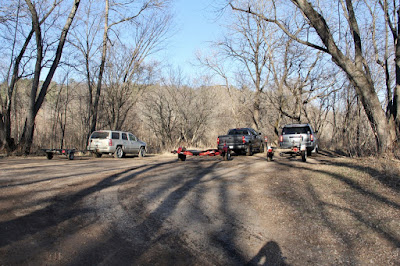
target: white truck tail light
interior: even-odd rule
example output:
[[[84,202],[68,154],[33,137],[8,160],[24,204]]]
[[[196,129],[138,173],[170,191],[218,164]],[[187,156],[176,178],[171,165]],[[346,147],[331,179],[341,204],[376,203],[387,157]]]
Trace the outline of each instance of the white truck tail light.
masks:
[[[111,146],[112,146],[112,139],[109,139],[109,141],[108,145]]]

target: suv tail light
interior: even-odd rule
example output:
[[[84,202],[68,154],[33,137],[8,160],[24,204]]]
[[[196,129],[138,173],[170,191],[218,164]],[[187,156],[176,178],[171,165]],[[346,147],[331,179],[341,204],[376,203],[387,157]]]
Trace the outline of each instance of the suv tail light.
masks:
[[[244,145],[246,141],[245,136],[242,136],[242,141]]]
[[[109,139],[109,141],[108,145],[111,146],[112,146],[112,139]]]
[[[218,139],[217,137],[217,145],[219,145],[220,141],[219,137]]]
[[[283,142],[283,135],[280,135],[279,140],[281,142]]]
[[[311,142],[315,141],[314,140],[314,137],[311,133],[310,138]]]

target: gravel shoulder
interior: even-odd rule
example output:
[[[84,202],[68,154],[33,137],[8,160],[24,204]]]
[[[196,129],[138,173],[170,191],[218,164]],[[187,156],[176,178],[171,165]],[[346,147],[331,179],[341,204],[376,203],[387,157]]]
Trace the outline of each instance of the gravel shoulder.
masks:
[[[397,265],[400,260],[400,162],[391,160],[377,160],[373,158],[355,159],[340,157],[327,153],[307,158],[307,163],[301,162],[300,158],[283,158],[276,156],[274,161],[268,163],[264,153],[251,156],[234,156],[232,161],[223,161],[218,157],[190,157],[184,162],[178,162],[175,155],[157,155],[140,158],[115,159],[110,157],[97,158],[79,157],[71,161],[59,156],[50,161],[41,157],[0,159],[0,265],[83,265],[94,264],[117,265],[306,265]]]

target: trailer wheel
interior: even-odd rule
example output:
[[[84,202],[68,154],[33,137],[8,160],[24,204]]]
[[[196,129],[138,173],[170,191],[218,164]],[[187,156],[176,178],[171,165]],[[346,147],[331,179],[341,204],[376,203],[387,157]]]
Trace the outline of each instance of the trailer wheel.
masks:
[[[224,161],[228,161],[231,160],[231,153],[229,150],[223,154],[223,159]]]
[[[114,157],[117,158],[123,158],[124,154],[124,153],[121,146],[118,146],[114,154]]]
[[[253,151],[251,146],[249,144],[246,149],[246,156],[252,156],[253,155]]]
[[[186,159],[186,155],[182,154],[178,154],[178,160],[181,161],[185,161]]]
[[[51,160],[53,157],[54,156],[52,152],[46,152],[46,158],[49,160]]]
[[[306,162],[307,157],[307,153],[304,149],[302,152],[301,150],[301,157],[303,162]]]
[[[93,155],[95,158],[99,158],[103,156],[102,155],[101,153],[94,152]]]

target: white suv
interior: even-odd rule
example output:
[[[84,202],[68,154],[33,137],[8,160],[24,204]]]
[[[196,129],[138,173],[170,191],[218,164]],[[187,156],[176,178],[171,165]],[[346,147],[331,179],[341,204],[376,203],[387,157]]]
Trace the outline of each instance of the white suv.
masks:
[[[117,158],[123,158],[127,154],[134,154],[140,157],[144,157],[146,153],[146,143],[136,138],[132,133],[128,132],[105,130],[99,131],[94,131],[89,138],[88,143],[87,150],[94,154],[96,157],[100,157],[104,154],[113,154]]]

